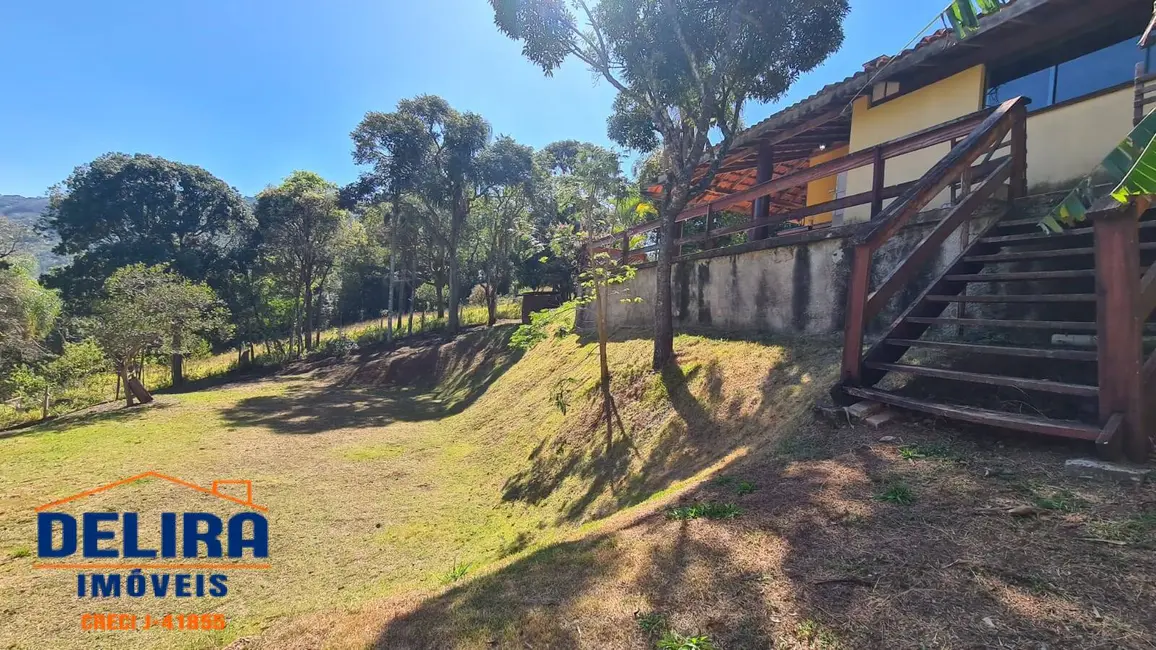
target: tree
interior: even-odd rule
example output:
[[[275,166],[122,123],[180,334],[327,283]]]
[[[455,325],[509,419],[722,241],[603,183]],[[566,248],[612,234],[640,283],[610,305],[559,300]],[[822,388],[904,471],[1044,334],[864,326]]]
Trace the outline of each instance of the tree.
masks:
[[[612,151],[591,145],[583,145],[575,155],[571,171],[560,178],[560,200],[571,206],[580,217],[580,230],[565,226],[557,230],[559,234],[552,244],[557,253],[582,247],[589,252],[589,263],[579,278],[585,293],[578,300],[594,308],[600,363],[600,383],[609,452],[613,442],[613,422],[619,418],[612,394],[608,355],[609,330],[607,320],[608,303],[613,287],[633,278],[635,271],[626,260],[616,261],[608,252],[592,247],[596,237],[627,226],[646,204],[630,193],[627,182],[621,173],[619,156]]]
[[[311,350],[315,344],[313,333],[316,320],[315,297],[333,270],[337,255],[349,233],[349,215],[339,208],[338,191],[336,186],[312,172],[298,171],[290,175],[281,185],[264,190],[257,197],[256,213],[266,264],[269,271],[288,282],[292,296],[298,307],[295,311],[291,340],[298,340],[298,349]]]
[[[49,415],[53,394],[74,387],[84,379],[105,369],[106,363],[104,352],[95,340],[87,339],[80,342],[64,342],[62,354],[39,366],[23,365],[17,368],[8,381],[10,391],[26,401],[37,400],[41,407],[41,418],[46,419]]]
[[[68,266],[57,269],[46,279],[49,286],[58,288],[76,313],[87,313],[106,279],[118,268],[135,263],[170,265],[173,270],[195,281],[208,281],[220,288],[231,257],[243,249],[254,223],[248,205],[237,191],[202,168],[143,154],[108,153],[76,169],[63,183],[52,188],[41,225],[61,238],[55,253],[75,256]]]
[[[56,291],[45,288],[39,284],[35,276],[35,261],[27,257],[17,257],[9,259],[9,266],[0,270],[0,371],[16,363],[34,361],[45,353],[41,342],[52,330],[61,310],[61,302]]]
[[[391,165],[398,160],[407,161],[399,175],[419,206],[424,228],[443,252],[449,288],[449,329],[452,334],[459,329],[458,306],[461,300],[460,244],[472,206],[494,188],[529,181],[532,152],[506,137],[491,143],[491,127],[479,114],[456,111],[442,98],[429,94],[398,102],[395,114],[369,113],[353,134],[356,144],[355,159],[376,165],[375,171],[363,178],[367,187],[394,189],[388,180],[394,178]]]
[[[742,111],[748,100],[777,101],[800,74],[814,68],[843,43],[842,21],[850,7],[845,0],[509,0],[490,0],[500,32],[523,43],[523,54],[549,75],[571,56],[579,60],[619,91],[607,126],[611,139],[635,150],[650,151],[661,145],[662,194],[657,206],[662,223],[658,254],[653,366],[657,370],[673,359],[673,320],[670,283],[677,219],[694,193],[710,185],[741,126]],[[708,172],[695,182],[695,170],[703,161],[709,162]]]
[[[428,160],[430,143],[426,126],[415,111],[400,111],[393,113],[369,112],[351,135],[355,145],[353,156],[357,164],[372,165],[372,170],[362,175],[353,188],[354,197],[363,200],[368,196],[384,198],[390,206],[389,274],[387,280],[387,315],[392,319],[398,234],[402,227],[402,202],[404,193],[415,189],[423,163]],[[393,327],[386,331],[386,342],[392,342]]]
[[[139,382],[139,375],[132,376],[135,360],[144,352],[151,349],[160,349],[174,352],[183,349],[199,335],[224,334],[229,330],[228,312],[207,284],[195,282],[174,273],[163,265],[134,264],[116,270],[104,284],[104,295],[96,302],[94,312],[94,331],[96,338],[117,371],[125,387],[126,405],[132,406],[134,394],[143,400],[150,398]]]

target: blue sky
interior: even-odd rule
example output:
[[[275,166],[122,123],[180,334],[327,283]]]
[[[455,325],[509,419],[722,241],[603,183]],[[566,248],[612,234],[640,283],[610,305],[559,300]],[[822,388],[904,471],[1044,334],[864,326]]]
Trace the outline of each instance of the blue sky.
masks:
[[[606,143],[605,122],[614,93],[579,64],[569,64],[549,79],[520,56],[519,45],[496,32],[487,0],[165,0],[39,1],[11,0],[0,5],[0,89],[0,194],[40,195],[76,167],[107,151],[150,153],[204,167],[249,195],[299,169],[309,169],[341,184],[356,178],[348,135],[367,110],[392,110],[398,100],[423,93],[439,94],[460,110],[474,110],[489,119],[495,130],[537,148],[561,138]],[[899,50],[946,4],[946,0],[909,0],[881,11],[877,0],[853,0],[843,48],[816,71],[801,79],[780,103],[789,104],[857,70],[867,59]],[[771,106],[749,108],[747,120],[752,124],[774,111]]]

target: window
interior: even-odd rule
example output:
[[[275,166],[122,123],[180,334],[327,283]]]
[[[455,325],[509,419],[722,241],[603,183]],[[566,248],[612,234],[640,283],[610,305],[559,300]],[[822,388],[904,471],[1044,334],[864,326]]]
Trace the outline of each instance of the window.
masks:
[[[986,106],[994,106],[1020,95],[1030,98],[1029,110],[1033,111],[1130,82],[1134,77],[1136,63],[1147,63],[1150,50],[1142,50],[1137,47],[1135,38],[1130,38],[1090,52],[1068,42],[1055,51],[1000,69],[993,69],[986,97]],[[1074,58],[1067,56],[1072,50],[1087,52]]]

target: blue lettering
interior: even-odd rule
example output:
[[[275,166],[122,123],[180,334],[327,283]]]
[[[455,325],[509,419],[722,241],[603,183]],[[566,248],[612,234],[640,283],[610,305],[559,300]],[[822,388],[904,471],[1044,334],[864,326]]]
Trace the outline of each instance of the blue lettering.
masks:
[[[123,556],[127,558],[154,558],[158,555],[154,549],[139,549],[139,530],[138,517],[137,513],[127,512],[123,514]]]
[[[189,597],[192,595],[191,586],[191,574],[177,574],[175,577],[175,596],[179,598]]]
[[[153,590],[155,597],[165,597],[168,591],[168,587],[171,577],[167,574],[152,574],[150,576]]]
[[[110,574],[106,575],[98,574],[92,574],[92,597],[120,597],[121,585],[121,578],[120,574]]]
[[[65,513],[41,512],[37,515],[38,543],[38,554],[40,558],[61,558],[74,554],[77,549],[77,523],[74,517]],[[61,548],[55,548],[53,544],[53,532],[55,523],[60,523],[61,533]]]
[[[115,532],[100,530],[99,526],[103,522],[115,522],[119,519],[119,514],[106,512],[94,513],[90,512],[82,514],[83,526],[83,555],[87,558],[114,558],[118,556],[118,551],[114,549],[103,549],[99,548],[100,541],[115,539]]]
[[[173,558],[177,557],[176,532],[176,513],[166,512],[161,514],[161,556],[165,558]]]
[[[222,546],[219,538],[223,530],[223,524],[220,518],[210,513],[204,513],[188,512],[183,514],[183,555],[187,558],[199,557],[199,545],[203,542],[206,549],[206,557],[222,558]],[[206,524],[207,530],[200,530],[200,523]]]
[[[245,548],[252,549],[253,557],[268,558],[268,524],[265,517],[257,513],[247,512],[236,514],[230,519],[228,527],[228,557],[233,558],[241,558]],[[246,522],[252,523],[252,538],[244,537]]]
[[[209,595],[213,597],[223,597],[227,595],[227,576],[223,574],[214,574],[209,577],[210,586]]]

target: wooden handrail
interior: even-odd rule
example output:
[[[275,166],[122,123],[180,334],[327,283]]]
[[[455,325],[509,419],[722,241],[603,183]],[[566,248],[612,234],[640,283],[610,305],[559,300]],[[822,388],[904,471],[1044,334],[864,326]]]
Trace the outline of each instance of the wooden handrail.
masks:
[[[979,111],[859,151],[788,175],[775,178],[742,191],[683,211],[676,219],[677,223],[704,216],[711,212],[721,212],[734,205],[751,201],[785,189],[805,184],[875,163],[877,159],[886,160],[950,141],[970,133],[997,109],[986,108]],[[626,230],[631,236],[657,229],[661,224],[661,220],[652,220]],[[623,235],[620,233],[594,241],[594,245],[601,245]]]
[[[887,302],[922,266],[926,265],[948,236],[973,217],[978,208],[1004,180],[1009,180],[1009,201],[1021,194],[1026,184],[1026,100],[1019,96],[1000,105],[914,185],[879,214],[866,229],[854,238],[845,317],[842,375],[844,385],[857,385],[863,377],[863,341],[868,322],[880,313]],[[903,227],[936,196],[959,178],[972,172],[974,163],[985,154],[1005,147],[1004,138],[1009,132],[1013,134],[1010,154],[987,181],[957,204],[944,220],[898,265],[873,294],[869,295],[872,259],[875,251]]]
[[[971,192],[959,203],[950,212],[890,274],[869,297],[864,312],[864,320],[869,321],[879,314],[892,296],[908,283],[914,276],[933,256],[944,241],[962,225],[971,219],[977,209],[994,194],[998,186],[1011,177],[1012,163],[1011,158],[1005,158],[996,170],[978,187]]]
[[[856,237],[854,244],[868,246],[873,252],[902,227],[933,198],[941,192],[984,153],[1002,142],[1005,135],[1011,130],[1013,119],[1022,119],[1026,112],[1026,100],[1021,96],[1003,103],[982,122],[978,127],[922,177],[917,184],[883,211],[873,225]]]

